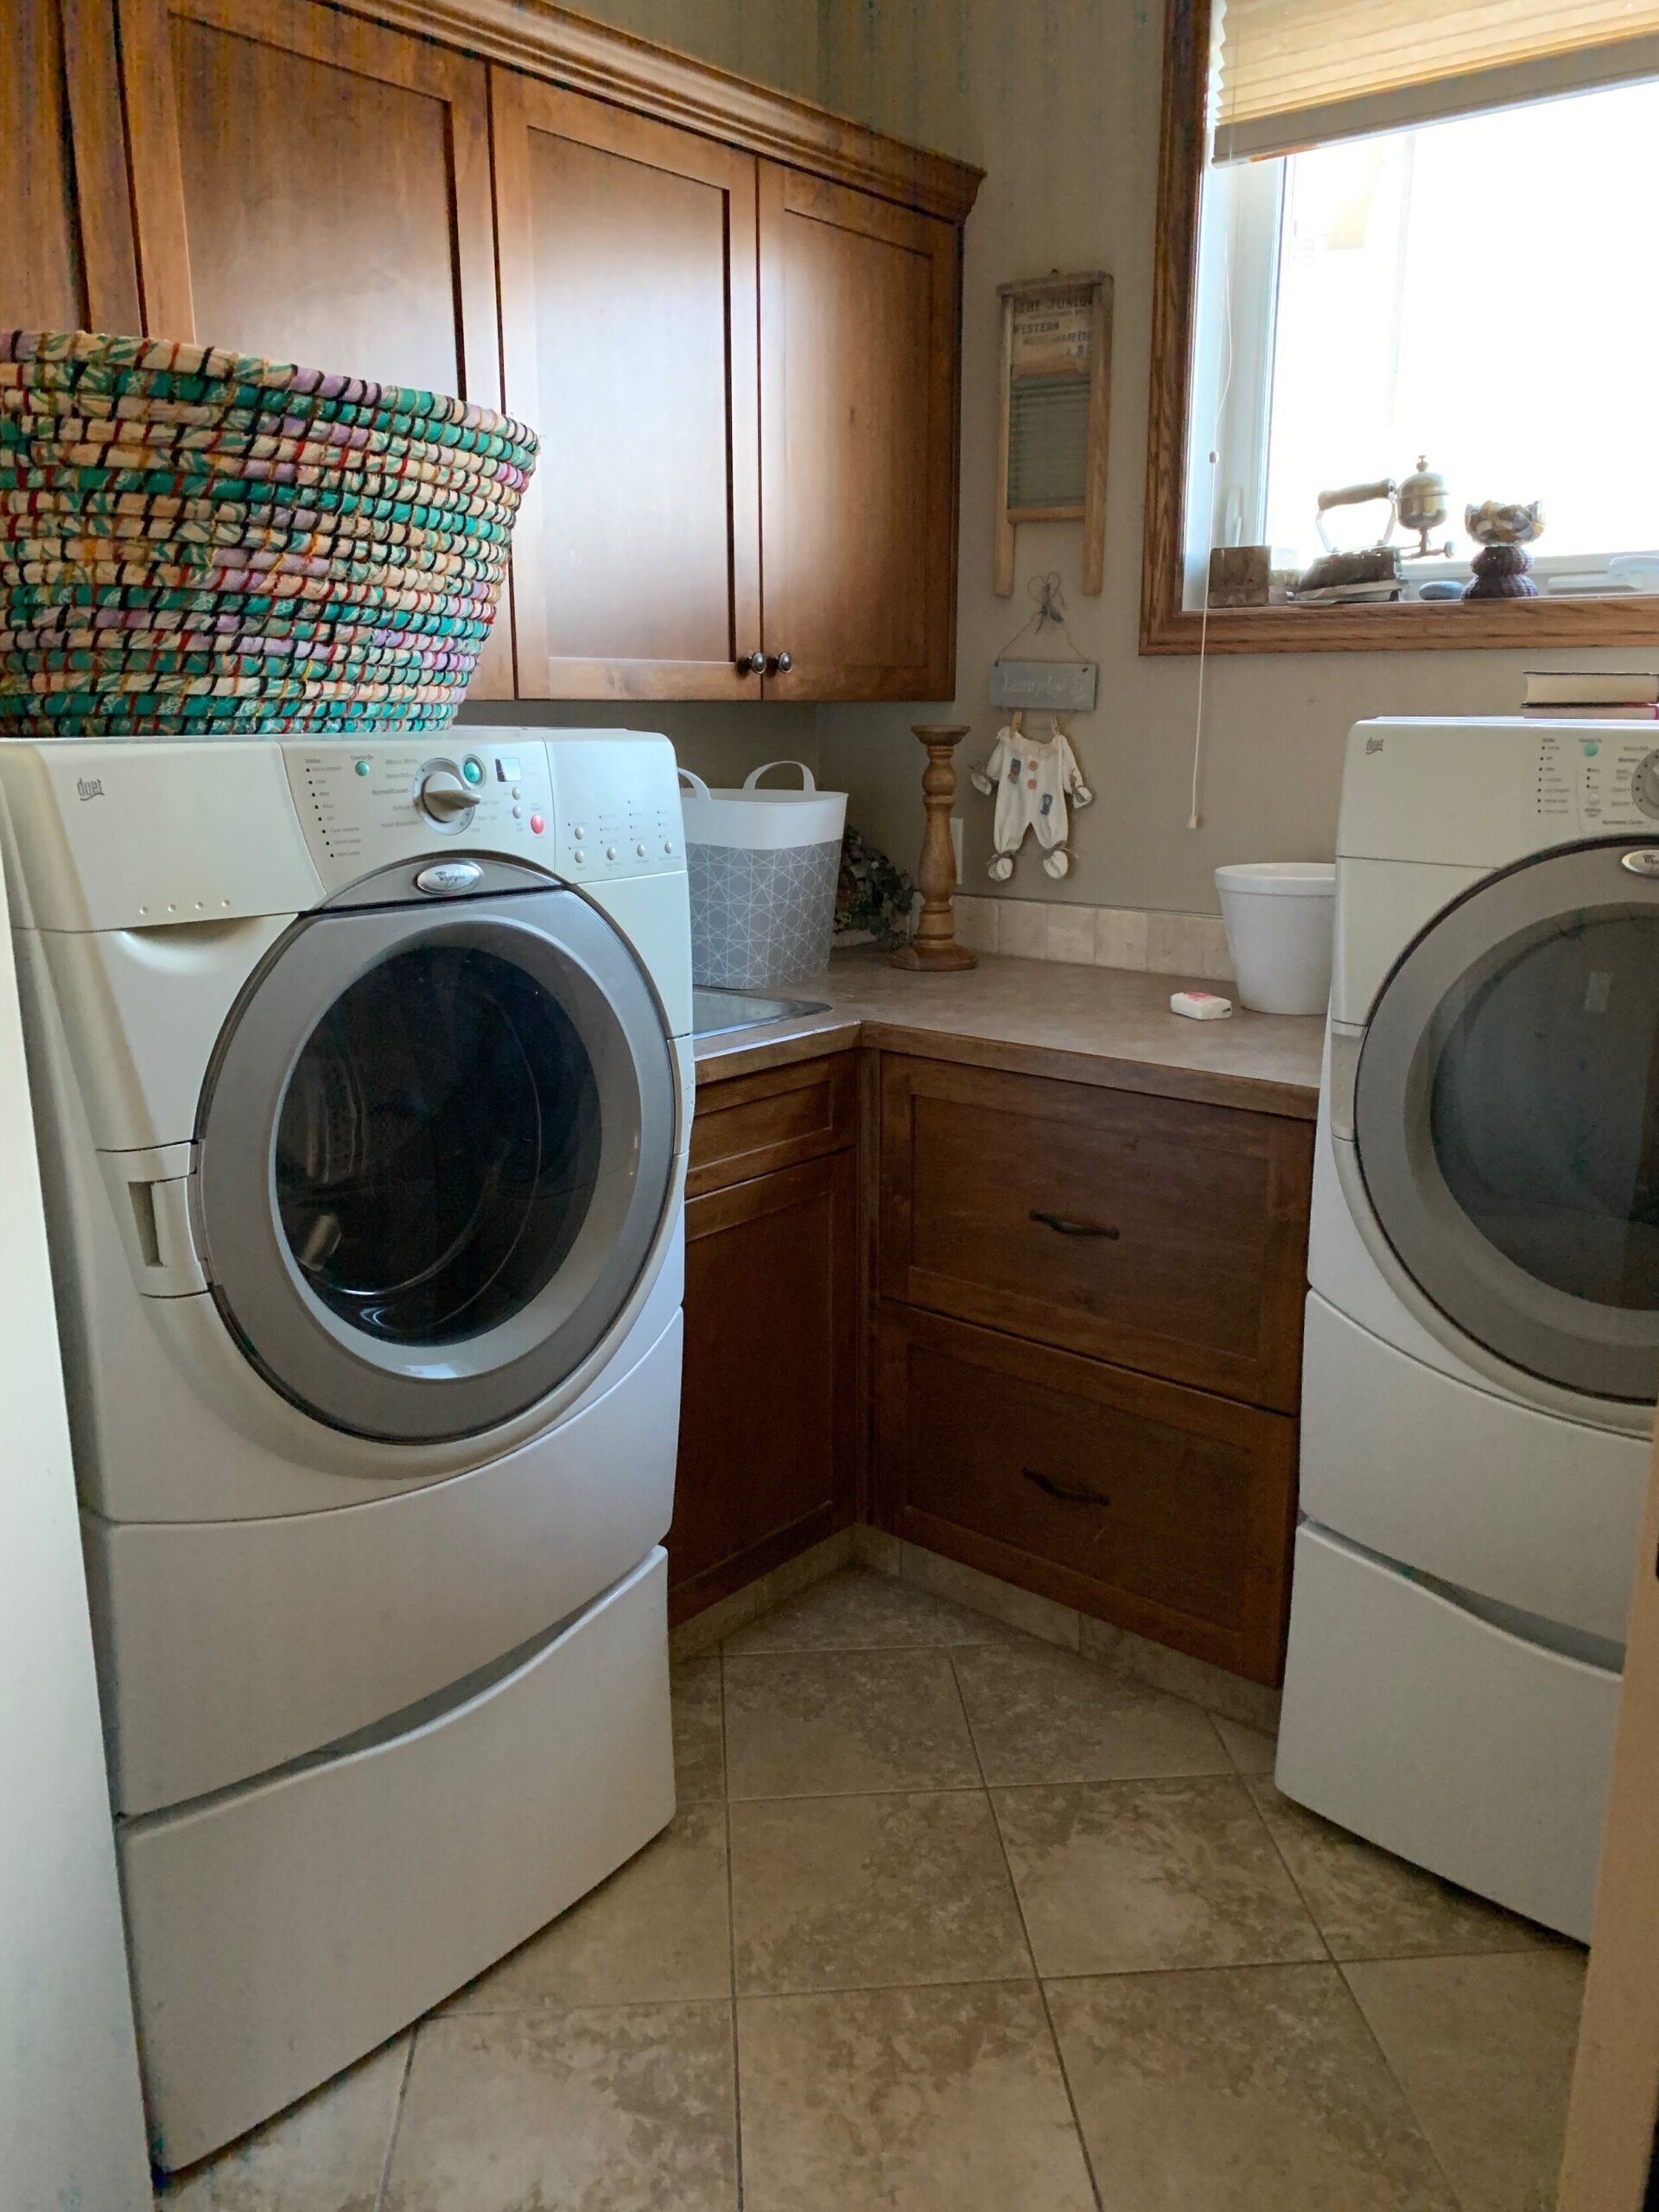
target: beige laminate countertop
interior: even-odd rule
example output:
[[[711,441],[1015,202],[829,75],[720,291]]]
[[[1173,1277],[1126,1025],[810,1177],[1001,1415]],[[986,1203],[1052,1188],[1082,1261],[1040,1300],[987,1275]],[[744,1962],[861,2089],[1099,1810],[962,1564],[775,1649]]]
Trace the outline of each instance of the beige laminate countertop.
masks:
[[[1197,979],[982,954],[976,969],[935,976],[898,971],[874,948],[836,954],[825,972],[779,995],[830,1001],[823,1014],[698,1039],[695,1057],[704,1080],[742,1075],[867,1043],[887,1050],[1038,1073],[1311,1119],[1316,1112],[1323,1033],[1320,1018],[1255,1014],[1237,1007],[1227,1020],[1199,1022],[1169,1012],[1169,995],[1180,988],[1217,988]]]

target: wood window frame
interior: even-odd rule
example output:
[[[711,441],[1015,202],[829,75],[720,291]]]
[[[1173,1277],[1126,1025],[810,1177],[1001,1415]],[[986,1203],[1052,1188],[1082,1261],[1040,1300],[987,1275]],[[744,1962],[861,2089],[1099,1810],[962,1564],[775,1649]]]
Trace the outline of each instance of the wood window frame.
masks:
[[[1452,650],[1535,650],[1652,647],[1659,644],[1659,597],[1552,598],[1476,602],[1407,601],[1364,605],[1190,610],[1184,606],[1186,454],[1192,383],[1199,217],[1205,146],[1205,109],[1213,0],[1168,0],[1155,236],[1140,646],[1142,655]]]

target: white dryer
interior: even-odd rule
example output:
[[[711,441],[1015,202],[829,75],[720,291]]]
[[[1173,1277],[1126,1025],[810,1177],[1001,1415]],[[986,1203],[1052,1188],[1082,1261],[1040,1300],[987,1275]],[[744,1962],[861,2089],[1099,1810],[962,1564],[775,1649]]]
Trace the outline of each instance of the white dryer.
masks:
[[[1310,1236],[1300,1500],[1278,1781],[1288,1795],[1409,1859],[1553,1927],[1587,1938],[1659,1364],[1659,753],[1651,726],[1506,721],[1362,722],[1349,738],[1338,842],[1335,963]]]
[[[6,837],[156,2158],[171,2169],[225,2142],[349,2063],[531,1933],[645,1843],[672,1815],[662,1541],[671,1517],[679,1401],[684,1154],[692,1099],[689,916],[674,760],[660,737],[469,728],[438,738],[0,746]]]

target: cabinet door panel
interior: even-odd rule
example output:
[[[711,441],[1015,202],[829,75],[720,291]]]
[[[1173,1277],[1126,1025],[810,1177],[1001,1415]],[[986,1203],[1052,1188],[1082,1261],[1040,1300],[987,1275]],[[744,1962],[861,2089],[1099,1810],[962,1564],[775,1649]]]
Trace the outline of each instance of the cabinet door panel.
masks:
[[[507,404],[544,431],[544,457],[516,544],[520,692],[555,696],[683,697],[759,696],[759,676],[738,674],[735,658],[760,645],[756,405],[754,160],[709,141],[499,69],[493,83]]]
[[[488,138],[487,73],[483,66],[448,50],[305,0],[119,0],[123,57],[146,331],[500,405],[500,377]],[[511,689],[511,644],[505,607],[474,683],[474,696],[499,696]]]
[[[10,0],[0,35],[0,173],[8,218],[0,225],[0,326],[45,329],[95,328],[123,335],[138,330],[139,308],[112,16],[96,0]]]
[[[768,696],[810,698],[949,697],[954,687],[957,288],[957,234],[951,225],[762,163],[760,202],[763,543],[766,652],[791,655],[792,668],[766,676]]]
[[[857,1319],[855,1154],[847,1150],[694,1199],[687,1207],[684,1378],[674,1519],[668,1537],[671,1618],[678,1619],[711,1603],[852,1520],[855,1491]]]

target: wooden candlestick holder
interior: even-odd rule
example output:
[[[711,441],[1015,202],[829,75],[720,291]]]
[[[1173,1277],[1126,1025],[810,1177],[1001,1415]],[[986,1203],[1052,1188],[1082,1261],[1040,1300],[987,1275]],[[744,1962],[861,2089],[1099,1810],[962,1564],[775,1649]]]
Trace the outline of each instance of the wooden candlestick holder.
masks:
[[[912,725],[913,733],[926,749],[927,763],[921,780],[926,818],[918,874],[924,902],[912,941],[888,956],[893,967],[914,972],[956,971],[976,968],[976,954],[955,941],[952,898],[957,884],[957,870],[950,822],[957,779],[952,756],[969,725]]]

